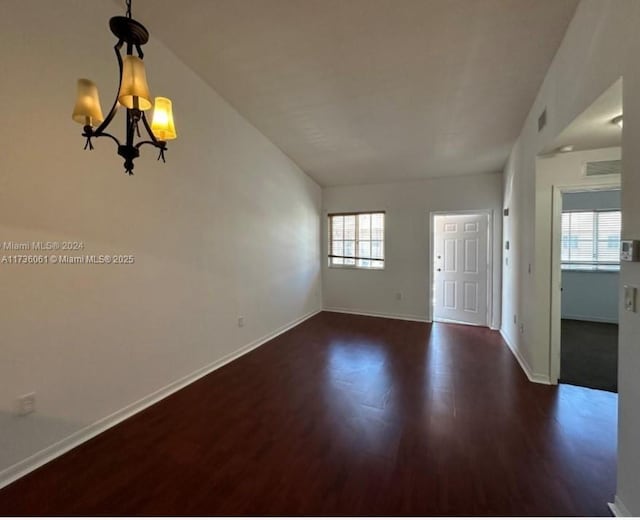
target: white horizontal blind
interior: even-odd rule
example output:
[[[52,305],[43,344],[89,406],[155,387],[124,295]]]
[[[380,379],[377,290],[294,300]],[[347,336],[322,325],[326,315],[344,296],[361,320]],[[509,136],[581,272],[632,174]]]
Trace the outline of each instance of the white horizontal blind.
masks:
[[[619,270],[619,249],[621,222],[621,211],[573,211],[562,213],[561,252],[562,269],[603,270]]]
[[[621,211],[597,212],[597,230],[596,259],[598,263],[609,263],[619,265],[620,261],[621,220]]]
[[[329,266],[349,266],[361,268],[379,269],[384,267],[384,212],[374,212],[370,213],[362,213],[329,215]]]

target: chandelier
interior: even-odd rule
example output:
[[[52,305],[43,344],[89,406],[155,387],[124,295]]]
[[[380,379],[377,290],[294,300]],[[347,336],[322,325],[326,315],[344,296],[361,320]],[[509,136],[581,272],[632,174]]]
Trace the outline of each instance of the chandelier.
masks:
[[[107,116],[103,117],[96,84],[87,79],[78,79],[76,101],[72,116],[73,120],[83,125],[83,136],[86,140],[84,149],[93,150],[92,138],[107,137],[113,140],[117,146],[117,153],[124,158],[124,167],[127,174],[133,175],[134,161],[140,154],[140,148],[144,145],[152,145],[159,150],[158,160],[165,162],[164,153],[167,149],[166,142],[177,137],[173,119],[171,99],[157,96],[152,104],[143,59],[144,55],[141,47],[148,42],[149,34],[146,28],[131,17],[131,0],[126,0],[126,16],[116,16],[111,18],[109,24],[111,30],[118,40],[114,48],[119,68],[119,91]],[[106,130],[114,118],[120,106],[126,108],[126,134],[124,144]],[[150,125],[145,113],[153,107],[153,117]],[[126,55],[122,55],[121,50],[126,44]],[[141,125],[146,135],[142,138]]]

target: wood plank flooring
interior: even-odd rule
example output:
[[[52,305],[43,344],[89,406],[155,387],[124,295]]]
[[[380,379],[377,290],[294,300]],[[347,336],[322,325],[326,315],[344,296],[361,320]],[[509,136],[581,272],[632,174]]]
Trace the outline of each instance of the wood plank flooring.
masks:
[[[453,325],[418,323],[324,312],[17,481],[0,492],[0,515],[603,515],[608,515],[606,502],[612,500],[615,488],[616,394],[565,385],[554,387],[529,383],[498,333],[486,329]]]

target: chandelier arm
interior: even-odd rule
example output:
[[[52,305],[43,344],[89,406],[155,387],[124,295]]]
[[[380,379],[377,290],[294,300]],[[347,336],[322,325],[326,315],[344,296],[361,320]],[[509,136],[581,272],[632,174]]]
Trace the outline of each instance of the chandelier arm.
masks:
[[[111,134],[106,132],[102,132],[99,134],[93,134],[92,138],[93,137],[97,137],[95,138],[102,137],[106,137],[110,138],[119,146],[121,145],[120,141],[114,136]]]
[[[93,133],[95,136],[102,135],[106,135],[104,131],[116,115],[117,110],[118,106],[118,95],[116,92],[116,96],[114,102],[110,111],[106,117],[100,125],[96,129]],[[117,58],[119,70],[119,74],[118,91],[119,92],[122,81],[123,73],[123,62],[122,57],[120,51],[123,45],[123,40],[119,40],[117,44],[113,47]]]
[[[139,148],[144,145],[148,144],[160,149],[167,150],[166,143],[167,142],[161,141],[154,141],[147,140],[139,142],[134,147],[139,149]]]
[[[145,128],[151,139],[151,142],[156,146],[161,147],[165,147],[166,143],[163,141],[158,140],[155,136],[150,126],[146,117],[145,113],[143,111],[141,118],[142,121]]]

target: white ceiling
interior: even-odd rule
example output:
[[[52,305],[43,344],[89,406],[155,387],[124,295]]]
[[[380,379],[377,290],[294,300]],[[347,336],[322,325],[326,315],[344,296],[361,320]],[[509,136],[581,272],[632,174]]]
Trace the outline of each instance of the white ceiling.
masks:
[[[321,185],[369,183],[501,170],[577,4],[575,0],[135,0],[132,13],[229,102]]]
[[[623,110],[623,99],[622,95],[623,81],[619,79],[601,95],[565,129],[561,132],[557,139],[542,153],[554,153],[564,146],[572,146],[574,151],[621,146],[622,136],[622,129],[617,125],[612,123],[612,119],[622,114]]]

